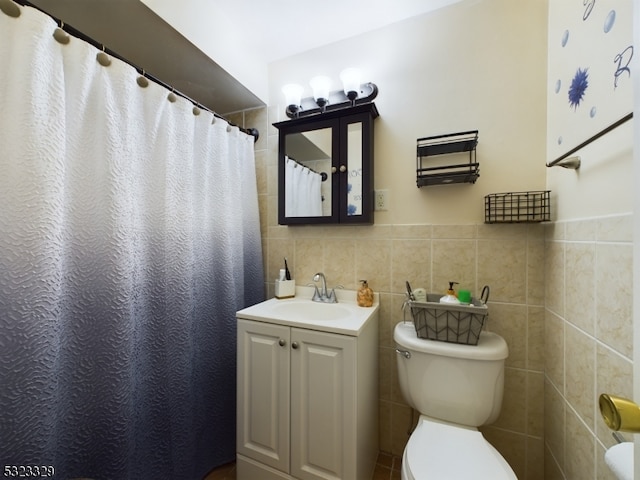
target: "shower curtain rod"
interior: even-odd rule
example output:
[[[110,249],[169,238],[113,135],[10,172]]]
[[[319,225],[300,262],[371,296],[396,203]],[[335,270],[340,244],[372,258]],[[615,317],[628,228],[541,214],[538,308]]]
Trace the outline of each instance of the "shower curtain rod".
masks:
[[[328,176],[329,175],[325,172],[318,172],[292,157],[287,155],[287,159],[292,161],[293,162],[297,165],[307,169],[312,172],[321,176],[321,179],[323,182],[327,180]]]
[[[108,54],[126,63],[131,66],[141,75],[189,101],[195,106],[203,109],[213,114],[215,117],[225,121],[230,125],[239,128],[242,132],[254,137],[254,144],[259,139],[259,131],[255,128],[244,128],[234,124],[216,112],[194,100],[182,92],[167,84],[159,79],[107,47],[79,30],[65,23],[27,0],[9,0],[24,6],[28,6],[34,8],[47,15],[55,21],[62,30],[90,44]]]

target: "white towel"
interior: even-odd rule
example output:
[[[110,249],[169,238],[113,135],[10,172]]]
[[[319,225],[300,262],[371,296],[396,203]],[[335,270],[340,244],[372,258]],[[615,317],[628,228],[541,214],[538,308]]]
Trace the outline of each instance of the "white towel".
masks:
[[[634,466],[633,457],[634,455],[633,442],[623,442],[608,449],[605,454],[605,461],[610,470],[612,471],[619,480],[633,480],[634,476]]]
[[[285,199],[285,217],[291,217],[295,216],[294,212],[296,204],[294,200],[294,169],[296,165],[295,162],[289,160],[288,157],[285,157],[285,193],[284,191]]]
[[[309,216],[322,216],[322,204],[321,185],[322,179],[320,174],[313,172],[309,172],[311,173],[310,177],[309,200]]]

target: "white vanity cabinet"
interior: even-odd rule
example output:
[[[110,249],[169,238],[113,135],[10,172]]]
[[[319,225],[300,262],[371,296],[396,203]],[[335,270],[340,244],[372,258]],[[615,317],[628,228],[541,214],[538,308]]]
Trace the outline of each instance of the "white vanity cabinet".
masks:
[[[237,388],[237,479],[242,480],[296,479],[322,479],[369,480],[372,476],[378,451],[377,369],[377,311],[355,336],[245,318],[238,312]]]

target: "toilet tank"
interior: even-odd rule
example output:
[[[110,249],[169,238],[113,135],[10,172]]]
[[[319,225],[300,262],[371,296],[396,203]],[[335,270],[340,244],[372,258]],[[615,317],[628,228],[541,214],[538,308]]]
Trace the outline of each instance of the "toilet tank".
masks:
[[[483,331],[477,345],[462,345],[418,338],[413,323],[400,321],[395,327],[394,338],[398,352],[397,359],[399,384],[405,399],[410,405],[422,414],[432,418],[470,427],[477,427],[494,422],[501,410],[504,384],[504,362],[508,355],[508,348],[504,339],[497,334]]]

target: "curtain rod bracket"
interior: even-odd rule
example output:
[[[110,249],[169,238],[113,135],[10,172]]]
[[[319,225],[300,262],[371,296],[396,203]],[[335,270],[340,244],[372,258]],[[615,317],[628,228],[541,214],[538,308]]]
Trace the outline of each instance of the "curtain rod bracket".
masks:
[[[259,133],[259,130],[255,128],[248,128],[247,131],[248,134],[253,136],[254,138],[254,142],[255,144],[258,140],[260,135]]]

